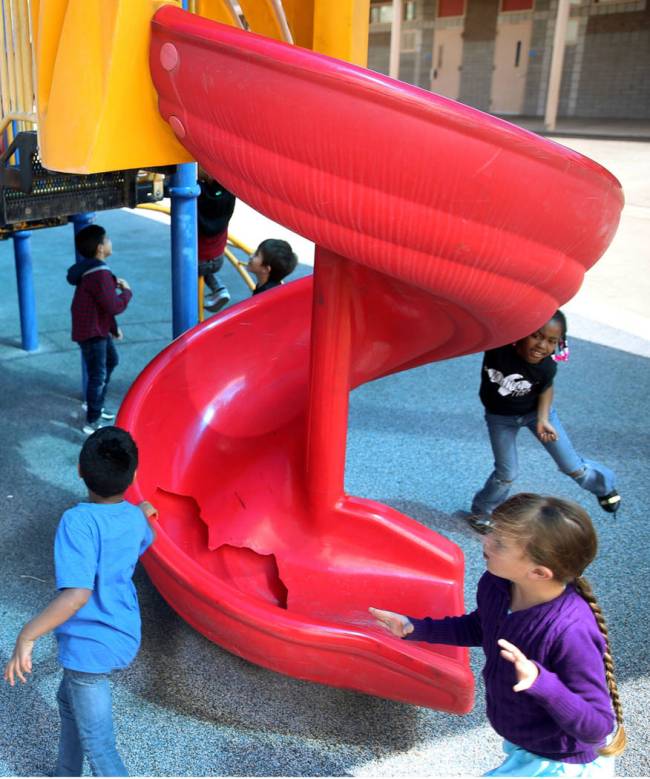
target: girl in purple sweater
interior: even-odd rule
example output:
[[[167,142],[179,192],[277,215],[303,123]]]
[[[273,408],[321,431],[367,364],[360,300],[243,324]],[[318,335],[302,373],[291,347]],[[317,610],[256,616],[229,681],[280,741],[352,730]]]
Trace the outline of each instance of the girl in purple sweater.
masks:
[[[409,640],[464,646],[482,646],[486,656],[484,670],[488,719],[504,740],[505,761],[486,776],[614,776],[613,756],[622,753],[627,744],[605,621],[592,589],[582,574],[597,554],[597,538],[588,514],[576,504],[555,498],[521,493],[507,500],[494,510],[490,531],[483,541],[487,571],[479,580],[476,611],[462,616],[439,619],[420,619],[370,607],[372,615],[396,636]]]

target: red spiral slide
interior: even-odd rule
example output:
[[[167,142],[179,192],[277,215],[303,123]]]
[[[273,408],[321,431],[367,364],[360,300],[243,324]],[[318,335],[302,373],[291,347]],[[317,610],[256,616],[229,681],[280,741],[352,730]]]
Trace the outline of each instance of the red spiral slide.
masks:
[[[252,207],[316,242],[315,276],[260,295],[191,330],[161,353],[134,382],[118,420],[135,434],[142,457],[131,498],[151,498],[159,507],[158,537],[144,562],[157,588],[180,615],[213,641],[251,661],[290,675],[457,713],[467,712],[473,704],[473,682],[465,649],[399,641],[375,627],[366,610],[370,605],[420,616],[463,613],[463,558],[459,547],[385,505],[344,494],[344,471],[349,389],[392,372],[493,347],[529,333],[577,291],[585,271],[600,257],[614,235],[623,202],[619,182],[604,169],[574,152],[454,102],[337,60],[211,22],[167,5],[153,17],[150,63],[162,113],[180,140],[206,169]]]

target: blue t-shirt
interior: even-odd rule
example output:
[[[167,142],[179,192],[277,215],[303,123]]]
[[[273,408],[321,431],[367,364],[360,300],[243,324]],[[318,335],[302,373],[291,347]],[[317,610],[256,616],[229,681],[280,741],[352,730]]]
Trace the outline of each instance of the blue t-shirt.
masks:
[[[134,658],[140,646],[141,625],[138,601],[132,577],[138,558],[153,541],[153,533],[141,509],[126,501],[114,504],[81,503],[64,513],[58,526],[54,546],[56,589],[83,588],[93,590],[89,600],[78,612],[55,630],[61,666],[68,669],[90,673],[105,673],[127,666]]]

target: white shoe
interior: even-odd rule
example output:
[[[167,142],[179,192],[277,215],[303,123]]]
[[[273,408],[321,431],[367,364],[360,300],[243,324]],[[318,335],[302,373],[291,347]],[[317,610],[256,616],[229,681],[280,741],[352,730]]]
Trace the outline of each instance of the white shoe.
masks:
[[[211,312],[218,312],[228,304],[231,298],[228,291],[225,287],[217,290],[216,292],[205,297],[204,302],[204,307]]]
[[[102,423],[101,418],[91,423],[87,422],[81,427],[82,431],[85,435],[89,436],[106,425]]]
[[[100,415],[101,419],[109,421],[116,419],[116,413],[108,410],[103,407]],[[82,404],[82,409],[85,413],[87,410],[87,403],[84,401]]]

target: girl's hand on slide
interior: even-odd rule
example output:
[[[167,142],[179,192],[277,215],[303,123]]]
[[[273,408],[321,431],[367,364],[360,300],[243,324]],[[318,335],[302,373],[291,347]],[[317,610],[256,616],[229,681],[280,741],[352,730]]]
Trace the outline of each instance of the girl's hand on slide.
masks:
[[[536,664],[531,661],[513,644],[504,639],[499,639],[498,644],[501,648],[501,657],[514,664],[518,682],[513,686],[513,690],[517,692],[525,690],[531,687],[539,675],[539,670]]]
[[[373,615],[380,625],[388,630],[397,637],[402,638],[413,632],[414,626],[406,616],[390,611],[370,607],[369,612]]]

